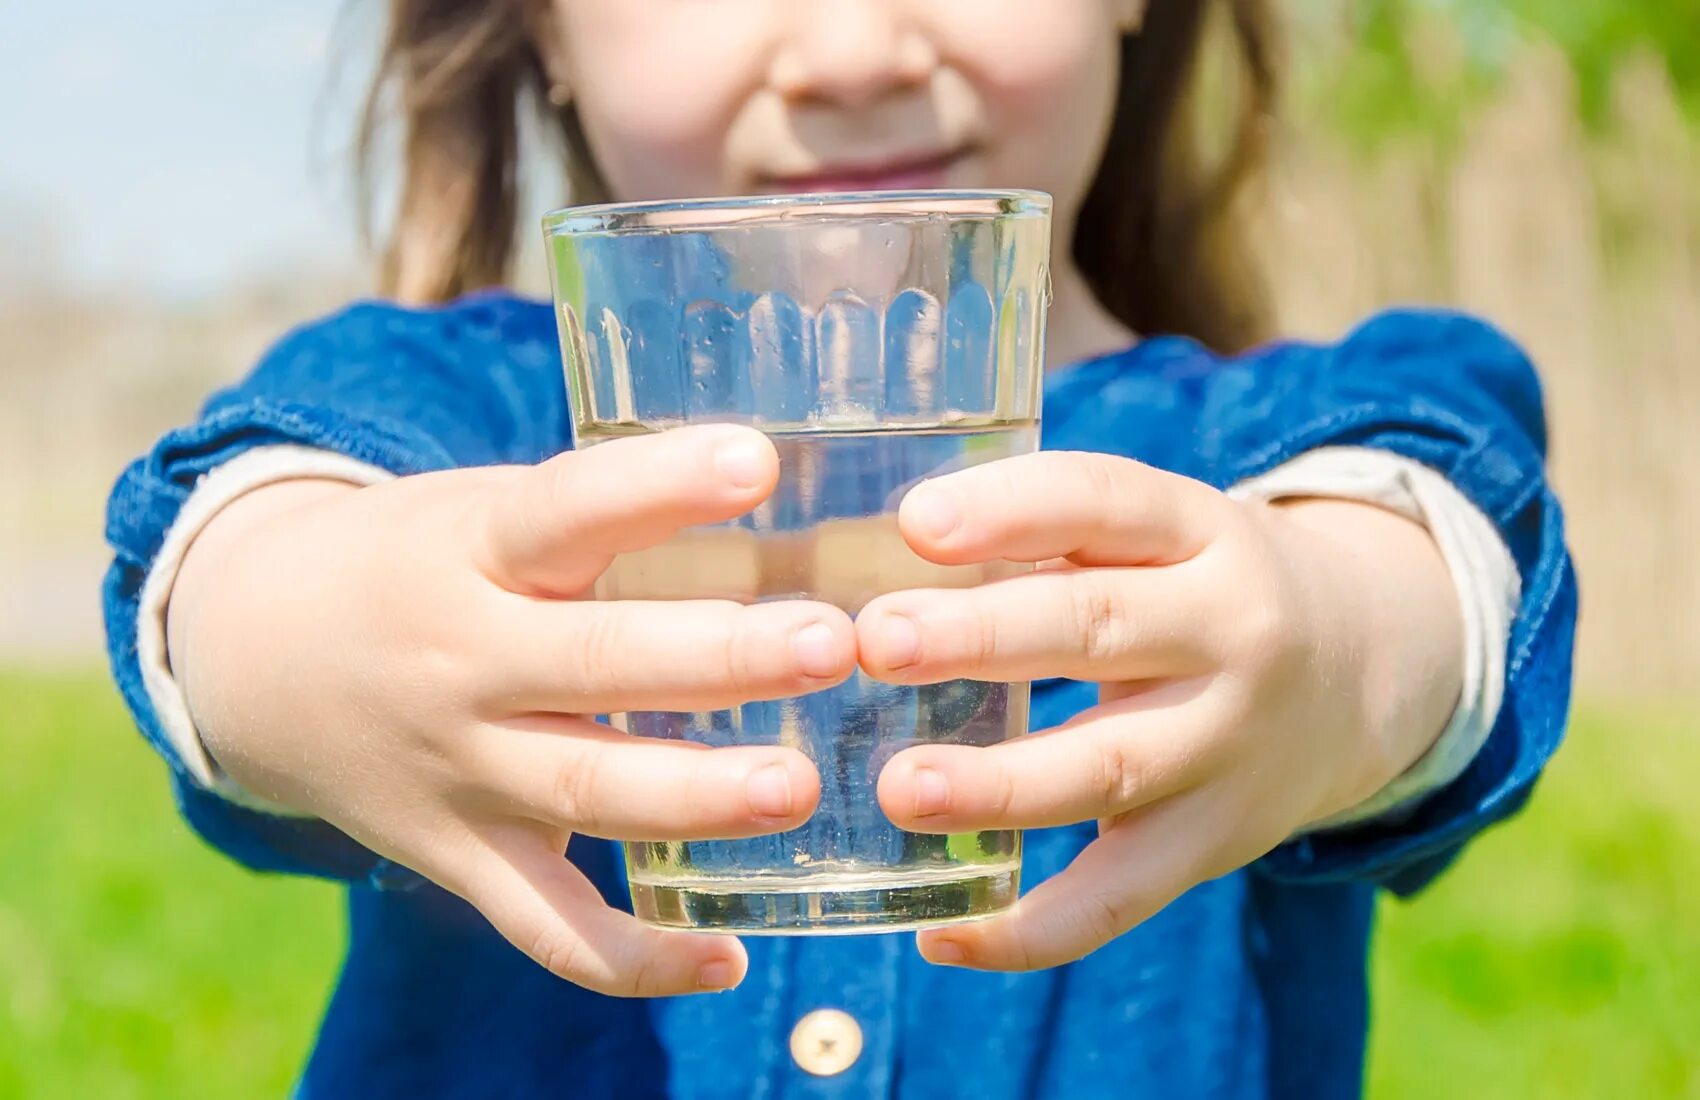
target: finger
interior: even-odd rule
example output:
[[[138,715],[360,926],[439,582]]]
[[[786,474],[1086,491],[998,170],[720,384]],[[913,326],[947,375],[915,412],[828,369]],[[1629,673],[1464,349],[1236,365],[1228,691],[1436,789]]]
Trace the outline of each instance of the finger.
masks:
[[[610,908],[587,878],[535,830],[515,830],[474,851],[462,893],[512,945],[561,978],[607,996],[653,997],[728,989],[740,983],[749,965],[742,945],[732,937],[664,931],[647,926],[628,914]]]
[[[656,545],[687,526],[720,522],[745,513],[770,494],[778,477],[778,458],[772,444],[755,429],[731,425],[707,425],[621,439],[560,455],[535,467],[523,468],[489,503],[482,565],[492,578],[512,590],[537,594],[572,594],[583,590],[619,553]]]
[[[1041,828],[1126,814],[1195,785],[1209,775],[1216,755],[1205,739],[1193,736],[1187,705],[1201,688],[1196,682],[1176,682],[1095,708],[1084,717],[1053,729],[986,747],[935,744],[910,747],[895,755],[882,770],[876,789],[881,808],[896,826],[913,832],[952,833],[986,829]]]
[[[696,743],[632,736],[586,719],[550,717],[518,720],[482,729],[469,752],[463,777],[469,789],[498,799],[502,811],[594,836],[617,840],[654,841],[748,837],[797,827],[807,820],[819,802],[820,782],[814,765],[797,749],[778,746],[707,747]]]
[[[963,589],[919,589],[889,593],[870,602],[856,619],[858,658],[864,671],[878,679],[905,684],[933,683],[958,678],[1011,682],[1057,676],[1097,682],[1119,681],[1192,674],[1209,667],[1214,657],[1188,574],[1178,569],[1107,568],[1040,571]]]
[[[987,463],[923,482],[908,493],[899,507],[899,528],[921,557],[946,565],[999,559],[1033,562],[1062,557],[1081,565],[1166,565],[1192,558],[1210,542],[1229,503],[1223,495],[1202,483],[1116,456],[1077,452],[1040,452]]]
[[[515,597],[496,617],[491,636],[506,639],[504,659],[484,687],[487,710],[508,714],[532,711],[593,714],[629,711],[706,711],[816,691],[844,681],[855,667],[855,630],[847,614],[829,605],[797,601],[742,605],[728,601],[552,601]]]
[[[1120,823],[1087,846],[1064,871],[1037,886],[1007,913],[981,921],[921,932],[917,942],[924,957],[935,963],[987,970],[1020,971],[1041,969],[1073,962],[1151,917],[1202,878],[1200,837],[1208,835],[1209,822],[1199,822],[1188,799],[1176,799],[1152,808],[1135,819]]]

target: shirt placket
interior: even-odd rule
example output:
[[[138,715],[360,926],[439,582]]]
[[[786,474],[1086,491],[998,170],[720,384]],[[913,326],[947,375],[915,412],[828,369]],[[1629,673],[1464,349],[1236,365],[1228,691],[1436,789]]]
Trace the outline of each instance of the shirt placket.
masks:
[[[797,939],[790,943],[790,1004],[775,1022],[778,1043],[788,1054],[776,1068],[773,1095],[784,1100],[822,1100],[845,1097],[885,1097],[892,1093],[897,1049],[902,951],[914,949],[912,935],[859,935]]]

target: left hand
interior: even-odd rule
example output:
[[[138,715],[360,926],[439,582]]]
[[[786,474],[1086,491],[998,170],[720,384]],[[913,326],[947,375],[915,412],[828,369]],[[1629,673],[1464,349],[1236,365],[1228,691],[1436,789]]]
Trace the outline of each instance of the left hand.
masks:
[[[914,746],[891,759],[877,789],[883,810],[900,828],[933,833],[1055,826],[1096,819],[1101,833],[1069,866],[998,918],[922,932],[921,951],[932,962],[998,970],[1036,969],[1077,959],[1143,921],[1193,885],[1244,866],[1309,824],[1363,801],[1418,759],[1444,727],[1461,690],[1462,628],[1457,598],[1438,550],[1423,527],[1372,505],[1322,500],[1243,505],[1200,483],[1114,456],[1047,451],[983,465],[926,482],[906,496],[898,517],[905,539],[921,557],[946,565],[1002,559],[1042,563],[1035,572],[968,589],[909,590],[870,601],[856,622],[860,660],[868,674],[893,683],[924,684],[959,678],[1000,681],[1063,677],[1098,683],[1100,703],[1059,727],[986,748],[944,745]]]

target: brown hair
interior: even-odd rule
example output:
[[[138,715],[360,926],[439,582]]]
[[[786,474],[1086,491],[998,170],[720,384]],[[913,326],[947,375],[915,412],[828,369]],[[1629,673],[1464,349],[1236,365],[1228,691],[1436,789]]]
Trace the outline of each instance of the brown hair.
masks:
[[[1106,150],[1081,212],[1073,245],[1076,261],[1105,308],[1139,334],[1188,334],[1220,350],[1236,350],[1265,336],[1266,300],[1236,214],[1238,196],[1263,163],[1276,84],[1268,0],[1150,0],[1141,28],[1122,42],[1120,88]],[[389,22],[379,67],[363,112],[358,142],[362,191],[369,196],[376,138],[392,102],[404,125],[399,205],[382,252],[381,284],[385,292],[414,302],[436,302],[505,280],[515,240],[522,111],[536,111],[546,133],[562,141],[575,201],[595,201],[606,196],[575,111],[548,101],[548,77],[518,0],[389,0]],[[1234,117],[1223,149],[1212,156],[1202,147],[1201,130],[1212,121],[1199,107],[1222,102],[1221,88],[1202,88],[1202,63],[1217,8],[1225,17],[1233,48]]]

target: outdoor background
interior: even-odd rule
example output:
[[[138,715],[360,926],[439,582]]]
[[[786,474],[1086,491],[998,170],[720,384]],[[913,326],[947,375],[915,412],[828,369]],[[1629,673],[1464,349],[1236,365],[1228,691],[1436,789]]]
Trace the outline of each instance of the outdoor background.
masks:
[[[1555,477],[1567,502],[1585,596],[1576,719],[1571,740],[1522,818],[1484,838],[1440,885],[1411,904],[1387,903],[1377,953],[1371,1097],[1700,1097],[1700,704],[1700,277],[1700,4],[1693,0],[1292,0],[1292,75],[1275,166],[1256,226],[1288,332],[1327,339],[1382,303],[1459,303],[1499,321],[1530,348],[1547,379]],[[365,287],[341,161],[376,11],[374,0],[233,4],[204,0],[69,0],[10,7],[0,21],[0,745],[0,1096],[205,1097],[283,1095],[305,1051],[341,946],[340,897],[323,884],[252,877],[206,850],[173,816],[160,767],[136,738],[100,667],[97,595],[102,500],[119,468],[288,327],[347,300]],[[538,211],[562,197],[545,181],[532,198]]]

